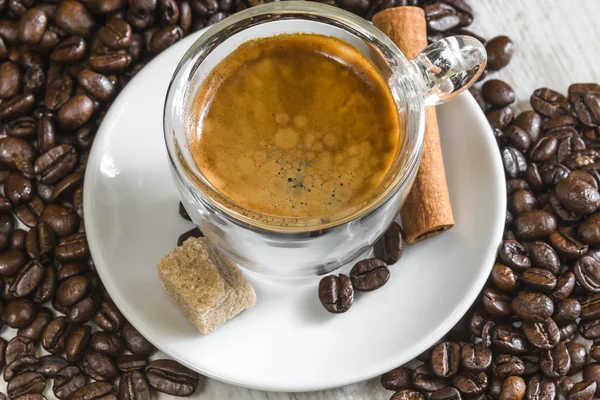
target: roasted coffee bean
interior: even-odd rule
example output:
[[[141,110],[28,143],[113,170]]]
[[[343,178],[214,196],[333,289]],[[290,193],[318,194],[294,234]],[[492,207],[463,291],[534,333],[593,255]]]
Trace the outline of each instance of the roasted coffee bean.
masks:
[[[581,306],[580,308],[582,320],[589,320],[596,319],[600,318],[600,293],[598,294],[594,294],[585,298],[581,300]]]
[[[12,328],[21,328],[27,326],[32,323],[36,316],[37,310],[34,304],[28,298],[23,298],[21,299],[15,299],[6,302],[3,310],[2,311],[2,316],[3,322]]]
[[[0,234],[8,235],[11,234],[14,229],[15,225],[14,217],[10,214],[0,214]]]
[[[444,32],[450,30],[459,26],[460,22],[460,17],[454,8],[447,4],[441,2],[437,2],[424,7],[425,16],[427,23],[427,27],[431,30],[439,32]]]
[[[11,276],[16,274],[27,261],[27,256],[21,250],[10,248],[0,253],[0,276]]]
[[[569,342],[576,336],[577,332],[578,325],[575,323],[569,323],[571,324],[564,325],[559,328],[561,339],[564,343],[568,343]]]
[[[582,180],[569,177],[559,182],[555,190],[556,196],[563,206],[569,210],[579,215],[584,214],[590,214],[594,212],[600,204],[600,195],[595,187]]]
[[[123,352],[125,348],[125,345],[121,337],[114,333],[101,331],[96,331],[92,336],[89,345],[90,349],[97,351],[97,352],[105,354],[113,358],[119,357]]]
[[[57,373],[64,368],[68,366],[68,361],[64,358],[60,356],[54,355],[47,355],[39,358],[39,362],[35,372],[37,372],[48,378],[54,378]]]
[[[583,321],[578,325],[579,333],[586,339],[595,339],[600,337],[600,319],[595,319],[597,320]]]
[[[374,245],[374,256],[389,265],[396,263],[402,256],[404,251],[404,246],[403,239],[404,235],[402,229],[398,223],[393,222],[380,239]]]
[[[541,116],[536,112],[532,110],[528,110],[520,113],[514,120],[514,125],[518,126],[529,134],[532,143],[536,143],[538,140],[541,132],[542,120]]]
[[[493,358],[492,367],[492,371],[494,375],[501,378],[505,378],[511,376],[522,375],[524,371],[524,365],[521,359],[516,356],[503,354],[501,354]]]
[[[551,234],[548,239],[549,242],[558,253],[563,256],[569,258],[578,258],[583,256],[588,250],[588,246],[577,239],[572,229],[568,227],[560,227],[557,231]]]
[[[531,105],[534,110],[540,114],[547,117],[554,117],[559,115],[568,114],[568,102],[566,97],[559,93],[546,88],[535,90],[530,99]]]
[[[84,259],[89,256],[89,250],[86,238],[84,233],[77,233],[59,240],[55,249],[55,256],[58,261],[63,262],[69,262]]]
[[[565,179],[571,172],[571,170],[565,166],[557,163],[551,164],[543,164],[539,167],[542,180],[545,185],[555,185],[563,179]]]
[[[42,347],[47,351],[53,354],[59,354],[64,352],[70,327],[69,321],[63,316],[53,319],[46,327],[42,335]]]
[[[44,276],[41,281],[33,295],[32,300],[37,304],[43,304],[52,299],[55,293],[57,284],[56,281],[56,271],[52,265],[46,265],[45,270]]]
[[[483,293],[482,302],[485,309],[490,315],[500,317],[507,317],[511,315],[511,297],[495,289],[490,288],[486,288]]]
[[[580,355],[584,355],[581,364],[581,368],[576,372],[583,371],[582,375],[584,380],[592,381],[596,383],[596,392],[594,397],[598,397],[600,394],[598,388],[600,388],[600,364],[596,363],[591,363],[585,366],[585,346],[578,345],[582,347],[579,350]]]
[[[526,376],[537,374],[539,371],[539,357],[536,355],[522,355],[520,357],[523,362],[524,366],[524,370],[523,375],[528,375]]]
[[[567,375],[571,376],[582,371],[586,363],[587,357],[587,352],[585,346],[578,343],[570,343],[566,345],[569,354],[571,363],[570,368]]]
[[[529,155],[532,161],[537,162],[542,162],[550,160],[556,155],[558,148],[558,141],[556,137],[552,136],[547,136],[540,139],[534,147],[530,150]]]
[[[457,389],[452,387],[447,387],[438,390],[432,393],[430,397],[430,400],[460,400],[461,396]]]
[[[483,84],[481,88],[482,95],[485,101],[493,106],[499,107],[503,107],[509,105],[515,101],[515,93],[511,86],[505,82],[500,80],[494,79],[490,79]]]
[[[526,391],[526,384],[524,379],[518,376],[510,376],[504,380],[501,391],[499,396],[499,400],[520,400],[524,398]]]
[[[93,17],[83,4],[74,0],[68,0],[59,4],[54,16],[54,21],[58,27],[62,29],[69,34],[89,37],[95,24]]]
[[[45,152],[56,146],[56,131],[54,123],[52,118],[46,115],[43,115],[38,125],[37,136],[38,141],[37,146],[40,152]],[[38,190],[40,189],[39,183],[37,186]]]
[[[21,229],[16,229],[11,233],[10,238],[10,248],[12,248],[18,250],[23,250],[25,249],[25,245],[26,231],[25,231]]]
[[[582,306],[578,300],[572,298],[568,298],[559,302],[555,307],[555,312],[552,318],[553,318],[556,323],[562,325],[574,322],[582,313]],[[600,318],[600,308],[598,311],[597,317]],[[592,306],[587,310],[592,311],[593,306],[589,305]]]
[[[557,282],[557,278],[549,271],[545,269],[535,268],[530,268],[523,272],[520,278],[522,283],[526,286],[533,290],[544,292],[552,292],[556,286]]]
[[[132,58],[130,54],[123,50],[119,50],[106,54],[92,54],[88,62],[89,66],[93,71],[104,74],[119,73],[131,64]]]
[[[0,138],[0,165],[1,165],[9,169],[23,170],[24,167],[32,163],[36,154],[35,149],[26,141],[20,138],[8,136],[9,137]]]
[[[41,374],[34,372],[23,372],[9,381],[7,387],[7,393],[10,399],[14,399],[20,396],[28,394],[41,393],[43,392],[46,386],[46,382],[44,378]]]
[[[83,299],[88,293],[91,287],[90,275],[78,275],[68,278],[60,283],[56,292],[55,302],[62,307],[68,307],[72,306]]]
[[[590,400],[593,398],[597,388],[596,382],[591,380],[583,380],[573,385],[573,387],[569,391],[567,397],[568,400]]]
[[[512,311],[516,313],[523,321],[539,322],[543,322],[553,314],[554,310],[554,305],[551,299],[547,296],[540,293],[532,292],[520,292],[512,301],[511,305]]]
[[[69,362],[74,363],[80,360],[87,349],[91,336],[91,327],[87,325],[77,327],[73,328],[69,333],[66,340],[65,347],[65,353],[66,357]]]
[[[497,263],[493,268],[490,277],[495,287],[502,291],[507,292],[513,291],[517,287],[517,283],[518,283],[516,274],[513,272],[511,268],[505,265]]]
[[[447,378],[457,373],[460,365],[460,359],[461,349],[459,343],[444,341],[435,346],[432,353],[432,369],[435,375],[440,377]]]
[[[422,393],[414,390],[402,390],[393,394],[390,400],[425,400],[426,398]]]
[[[24,327],[18,329],[17,335],[23,338],[27,338],[35,342],[39,342],[41,339],[43,331],[53,318],[50,310],[46,308],[42,307],[37,313],[33,321],[28,325]]]
[[[546,321],[537,323],[524,321],[522,327],[525,335],[531,344],[538,349],[547,350],[554,348],[560,340],[560,332],[558,327],[554,321],[549,317]]]
[[[116,90],[115,86],[105,75],[95,72],[90,69],[84,68],[77,74],[77,78],[80,85],[85,89],[93,96],[97,99],[103,101],[109,101],[114,97]]]
[[[363,260],[354,265],[350,272],[350,279],[355,290],[362,291],[370,291],[378,289],[387,283],[390,273],[385,262],[384,261],[374,258]]]
[[[5,362],[7,365],[12,363],[17,359],[23,356],[35,356],[35,345],[32,340],[27,338],[23,337],[16,336],[10,340],[6,346],[5,353]]]
[[[494,325],[492,332],[492,344],[495,350],[502,353],[517,355],[525,354],[529,349],[526,338],[513,326],[505,324]]]
[[[326,310],[332,313],[342,313],[347,311],[352,305],[354,298],[354,289],[349,277],[343,273],[338,276],[332,275],[322,278],[319,284],[318,293],[319,299]]]
[[[408,389],[412,389],[412,372],[410,369],[403,367],[398,367],[384,374],[380,378],[380,382],[383,387],[388,390],[397,391]],[[117,361],[119,369],[123,370],[122,365],[124,364],[123,357],[132,357],[130,356],[121,356]],[[131,364],[131,361],[127,360],[127,364]],[[147,360],[142,359],[146,364]],[[125,369],[126,372],[129,369]]]
[[[500,258],[505,264],[513,269],[518,271],[522,271],[531,266],[531,260],[527,256],[527,251],[518,241],[514,240],[504,240],[501,245],[499,249],[498,254]]]
[[[9,293],[15,297],[24,297],[29,295],[34,292],[41,282],[44,276],[45,270],[43,266],[35,259],[29,262],[24,266],[21,269],[10,286]]]
[[[123,328],[121,334],[125,342],[126,347],[132,354],[137,355],[144,356],[148,356],[154,352],[155,350],[154,346],[149,342],[130,324],[126,323]]]
[[[73,80],[67,73],[63,73],[54,79],[47,78],[49,83],[45,93],[43,103],[49,110],[56,111],[67,102],[71,96],[73,89]]]
[[[71,400],[117,400],[117,394],[116,389],[113,384],[107,382],[96,382],[90,383],[82,387],[71,395]]]
[[[382,385],[387,388],[386,385],[392,387],[400,387],[400,386],[408,388],[412,387],[412,371],[406,368],[400,367],[381,376],[381,381]],[[117,360],[117,365],[120,370],[124,372],[130,372],[136,370],[142,370],[148,365],[148,360],[146,356],[128,355],[122,355]],[[392,388],[391,390],[398,390]]]
[[[91,117],[94,111],[93,101],[87,95],[76,95],[71,98],[59,109],[58,120],[63,127],[67,129],[77,129],[86,123]]]
[[[71,262],[70,263],[66,263],[60,266],[60,268],[57,273],[57,279],[61,282],[73,276],[87,273],[89,270],[89,268],[85,263]]]
[[[555,399],[556,393],[556,387],[553,381],[549,379],[543,379],[539,376],[535,375],[529,380],[527,384],[527,389],[526,393],[529,400],[550,400]]]
[[[514,113],[510,106],[507,106],[502,108],[496,109],[491,109],[486,112],[486,116],[492,128],[499,129],[501,130],[505,128],[513,121],[514,117]],[[523,164],[525,161],[523,155],[515,149],[513,149],[516,153],[510,156],[514,158],[520,156],[518,162]],[[506,168],[507,162],[505,159],[505,168],[508,174],[508,169]],[[518,177],[516,176],[510,175],[510,177]],[[503,153],[503,159],[506,157]],[[505,149],[510,149],[512,148],[508,147]],[[516,163],[518,161],[512,161]],[[523,171],[524,173],[524,166]]]
[[[5,359],[6,349],[7,345],[6,341],[2,338],[0,338],[0,370],[5,367],[6,364]]]
[[[73,209],[57,204],[50,204],[44,208],[41,217],[42,221],[50,226],[54,232],[59,237],[64,237],[75,233],[79,224],[79,218]]]
[[[25,92],[27,93],[17,95],[8,100],[4,102],[0,103],[0,120],[10,120],[25,115],[28,111],[32,109],[35,103],[35,95],[30,92]]]
[[[70,399],[74,393],[86,385],[87,379],[81,370],[76,366],[67,366],[59,371],[55,376],[54,381],[53,392],[58,399],[65,400]]]
[[[25,140],[34,138],[37,131],[38,124],[36,120],[32,117],[22,117],[15,120],[11,121],[5,125],[7,135],[25,139]]]
[[[535,240],[544,238],[556,231],[557,227],[557,222],[555,217],[546,211],[542,210],[533,210],[519,216],[515,221],[514,224],[515,233],[519,239]]]
[[[108,355],[91,350],[87,353],[84,358],[82,363],[82,367],[85,373],[91,378],[99,381],[104,380],[111,380],[119,376],[118,368],[115,361],[111,359]]]
[[[469,323],[469,329],[472,335],[482,338],[482,329],[486,322],[488,321],[489,317],[488,313],[482,308],[478,307],[473,313],[470,318]]]
[[[566,272],[565,274],[561,275],[558,279],[556,287],[552,294],[550,296],[555,302],[559,302],[567,298],[572,292],[574,288],[576,283],[576,279],[575,275],[571,272]]]
[[[520,189],[513,192],[510,198],[509,203],[509,209],[517,216],[527,212],[539,208],[536,200],[532,193],[524,189]]]
[[[10,381],[16,376],[24,372],[31,372],[35,371],[39,364],[39,360],[35,357],[31,356],[22,356],[6,366],[3,377],[6,382]]]
[[[600,262],[594,258],[589,256],[585,256],[581,258],[574,264],[573,269],[578,282],[582,286],[587,290],[594,293],[600,292]]]
[[[492,351],[488,347],[484,347],[481,343],[474,344],[468,343],[461,348],[461,363],[464,368],[470,371],[477,372],[487,370],[492,361]]]
[[[107,22],[107,24],[99,29],[98,34],[101,41],[108,47],[115,50],[122,49],[128,49],[131,43],[132,33],[133,33],[130,25],[122,19],[113,18]]]
[[[149,363],[145,370],[146,376],[150,385],[155,389],[161,392],[177,396],[188,396],[194,393],[198,386],[200,379],[200,375],[194,372],[172,360],[156,360]]]
[[[84,57],[86,50],[86,41],[80,36],[70,36],[59,43],[54,49],[50,55],[50,60],[59,63],[73,63],[79,61]]]
[[[551,377],[565,376],[569,370],[571,362],[568,350],[566,346],[563,342],[559,342],[555,348],[541,353],[540,362],[540,367],[543,373],[548,376]]]
[[[514,53],[514,45],[511,39],[505,36],[498,36],[488,41],[486,45],[486,49],[488,57],[487,62],[487,67],[491,70],[498,70],[506,66],[510,61]]]
[[[49,150],[36,159],[34,166],[35,175],[37,180],[45,184],[54,184],[58,182],[68,174],[70,173],[77,163],[77,154],[74,147],[66,144],[55,147]]]
[[[81,325],[86,323],[92,319],[98,308],[100,304],[101,300],[100,296],[96,292],[92,292],[92,293],[78,302],[68,309],[66,316],[68,318],[69,322],[75,325]]]
[[[0,64],[0,99],[9,99],[19,93],[21,86],[22,74],[20,69],[18,65],[11,61],[6,61]]]
[[[39,259],[52,254],[55,244],[55,236],[51,227],[44,222],[40,222],[34,227],[29,230],[26,236],[26,250],[29,257],[33,259]]]
[[[479,372],[473,373],[474,372],[463,371],[453,376],[452,381],[453,386],[462,394],[467,396],[471,396],[480,394],[484,392],[487,387],[488,383],[487,375],[483,372]]]
[[[509,146],[523,152],[527,151],[531,145],[531,139],[528,133],[519,127],[513,124],[514,125],[510,125],[504,129],[504,135],[506,138]]]
[[[584,243],[591,245],[600,245],[600,214],[596,214],[592,215],[583,222],[582,222],[577,231],[578,235]]]
[[[489,347],[492,345],[493,339],[493,330],[496,324],[494,321],[486,321],[481,330],[482,345],[485,347]]]
[[[147,381],[143,373],[135,370],[124,375],[120,378],[119,387],[118,398],[125,400],[150,400],[151,396],[150,389]]]
[[[98,326],[101,329],[105,331],[114,332],[118,331],[125,323],[125,318],[112,301],[104,301],[101,305],[94,317],[94,321]]]
[[[566,400],[569,390],[574,386],[574,382],[571,378],[564,376],[555,379],[556,392],[556,396],[557,400]]]

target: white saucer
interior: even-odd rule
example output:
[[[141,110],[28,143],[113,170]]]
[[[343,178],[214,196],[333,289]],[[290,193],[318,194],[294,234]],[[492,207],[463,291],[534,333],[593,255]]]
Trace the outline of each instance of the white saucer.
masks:
[[[202,336],[186,319],[161,288],[156,271],[157,261],[175,246],[178,236],[193,226],[178,215],[178,195],[171,177],[162,131],[163,104],[170,78],[180,58],[200,33],[196,33],[176,44],[147,65],[124,89],[107,114],[97,134],[87,167],[84,198],[85,221],[89,244],[98,271],[109,293],[131,323],[156,346],[175,359],[205,375],[226,382],[250,388],[278,391],[309,391],[335,387],[371,378],[408,361],[419,354],[444,335],[468,309],[483,286],[494,262],[496,250],[502,235],[505,213],[505,184],[500,156],[489,125],[473,98],[467,94],[437,109],[447,175],[456,224],[450,231],[408,248],[400,263],[391,267],[391,280],[377,292],[357,294],[353,307],[346,314],[332,315],[323,309],[317,298],[317,281],[290,283],[268,280],[249,273],[245,274],[257,291],[258,301],[252,309],[245,311],[208,336]]]

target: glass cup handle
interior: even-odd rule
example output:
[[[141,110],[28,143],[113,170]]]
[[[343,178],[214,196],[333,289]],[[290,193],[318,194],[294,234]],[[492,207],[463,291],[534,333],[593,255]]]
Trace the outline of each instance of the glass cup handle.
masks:
[[[487,61],[487,53],[482,43],[470,36],[451,36],[433,43],[428,46],[415,58],[411,62],[424,79],[426,87],[425,104],[430,105],[440,104],[453,98],[474,84],[483,72]]]

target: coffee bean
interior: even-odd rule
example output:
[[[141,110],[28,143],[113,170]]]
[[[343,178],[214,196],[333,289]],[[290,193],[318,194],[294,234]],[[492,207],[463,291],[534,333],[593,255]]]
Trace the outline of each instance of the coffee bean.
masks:
[[[522,152],[526,151],[530,148],[531,144],[531,139],[528,133],[522,129],[515,125],[510,125],[504,129],[504,134],[507,140],[509,146],[514,148]]]
[[[457,373],[460,365],[460,355],[461,350],[459,344],[452,342],[444,341],[435,346],[432,353],[432,369],[434,374],[443,378],[447,378]]]
[[[509,208],[514,214],[518,216],[529,211],[539,208],[536,200],[532,193],[526,190],[520,189],[513,192],[510,198],[509,203]]]
[[[121,312],[118,309],[113,302],[104,301],[101,305],[94,317],[94,321],[101,329],[106,331],[115,332],[119,330],[125,323],[125,319]]]
[[[0,253],[0,276],[11,276],[16,274],[27,261],[27,257],[21,250],[15,249],[10,248]]]
[[[124,340],[127,348],[131,353],[135,355],[146,356],[146,357],[153,353],[155,350],[154,346],[149,342],[130,324],[126,322],[121,333]]]
[[[16,137],[21,138],[26,140],[34,138],[37,130],[38,125],[36,120],[31,117],[22,117],[9,122],[5,126],[7,135]]]
[[[500,80],[494,79],[490,79],[483,84],[481,89],[483,97],[485,101],[493,106],[499,107],[503,107],[509,105],[515,101],[515,93],[511,86],[505,82]]]
[[[576,279],[575,275],[571,272],[566,272],[565,274],[561,275],[558,279],[555,291],[551,294],[551,298],[556,302],[559,302],[567,298],[572,292],[574,288],[576,283]]]
[[[492,128],[499,129],[504,129],[513,121],[514,117],[514,113],[512,109],[508,106],[496,109],[491,109],[486,112],[486,116]]]
[[[132,371],[122,376],[120,380],[119,387],[118,398],[125,400],[151,400],[151,395],[147,380],[141,372],[137,371]]]
[[[60,283],[57,290],[55,300],[58,305],[62,307],[68,307],[72,306],[83,299],[88,293],[91,284],[89,275],[79,275],[68,278]]]
[[[522,273],[521,277],[521,281],[524,285],[533,290],[544,292],[552,292],[556,286],[557,282],[557,278],[549,271],[544,269],[536,268],[530,268]]]
[[[414,390],[402,390],[393,394],[390,400],[425,400],[426,398],[422,393]]]
[[[507,317],[511,315],[511,298],[507,295],[502,292],[495,289],[490,288],[486,288],[483,293],[482,303],[485,309],[490,315],[500,317]]]
[[[550,400],[555,399],[556,393],[556,387],[553,381],[548,379],[543,379],[536,375],[529,380],[527,384],[527,389],[526,393],[529,400]]]
[[[145,371],[148,382],[153,388],[161,392],[177,396],[188,396],[194,393],[198,386],[200,378],[199,374],[186,368],[172,360],[156,360],[150,362],[146,368]]]
[[[581,315],[582,311],[582,306],[577,299],[568,298],[561,301],[557,304],[555,308],[555,312],[553,316],[554,321],[558,324],[562,325],[574,322]],[[600,318],[600,309],[596,317]],[[590,304],[589,308],[590,312],[593,306]]]
[[[432,393],[430,397],[430,400],[460,400],[461,396],[457,389],[452,387],[447,387],[438,390]]]
[[[43,101],[44,105],[50,110],[55,111],[64,105],[70,99],[73,89],[73,80],[67,73],[63,73],[53,80],[48,78],[49,83]]]
[[[44,276],[45,270],[43,266],[36,260],[32,260],[22,267],[9,289],[9,293],[16,297],[24,297],[29,295],[34,292],[41,282]]]
[[[578,258],[584,255],[588,250],[588,246],[577,239],[574,234],[573,230],[569,227],[560,227],[557,232],[551,233],[548,239],[550,245],[561,255],[568,258]]]
[[[521,112],[514,120],[514,125],[519,127],[528,133],[531,139],[532,144],[538,141],[541,131],[542,121],[541,115],[536,112],[531,110]]]
[[[571,378],[567,377],[560,377],[555,379],[556,387],[556,396],[557,400],[566,400],[567,398],[568,393],[573,386],[574,386],[574,382]]]
[[[86,385],[87,379],[81,370],[76,366],[67,366],[59,371],[55,376],[54,381],[53,392],[56,397],[62,400],[67,400],[72,398],[73,394]]]
[[[35,175],[37,180],[45,184],[54,184],[58,182],[69,173],[70,173],[77,163],[77,154],[73,146],[67,145],[66,144],[57,146],[49,150],[36,159],[34,166]]]
[[[88,62],[89,66],[93,71],[104,74],[119,73],[130,65],[132,61],[132,58],[130,54],[123,50],[119,50],[106,54],[92,54]]]
[[[388,281],[390,274],[389,270],[387,267],[386,263],[378,259],[373,258],[360,261],[354,265],[350,272],[350,279],[355,290],[362,291],[373,291],[383,286]]]
[[[566,97],[559,93],[546,88],[535,90],[530,99],[531,105],[534,110],[540,114],[547,117],[554,117],[559,115],[568,114],[568,102]]]
[[[76,95],[69,99],[60,109],[58,115],[58,120],[63,127],[67,129],[77,129],[86,123],[91,117],[94,111],[93,101],[88,97],[84,95]]]
[[[91,336],[91,327],[87,325],[76,327],[71,330],[68,335],[65,344],[65,352],[67,360],[72,363],[79,361],[82,357],[84,353],[87,349]]]
[[[538,349],[547,350],[554,348],[560,340],[560,332],[558,327],[554,321],[549,317],[546,321],[537,323],[524,321],[522,327],[525,335],[531,344]]]
[[[81,325],[86,323],[92,319],[98,308],[100,304],[101,299],[97,292],[93,292],[81,300],[68,309],[66,315],[70,323],[77,325]]]
[[[398,387],[403,386],[401,387],[411,388],[412,371],[406,368],[399,367],[381,376],[381,381],[383,386]],[[124,372],[130,372],[136,370],[142,370],[148,365],[148,360],[146,356],[130,355],[122,355],[117,360],[117,365],[120,370]],[[397,389],[388,389],[392,391]],[[400,369],[401,371],[393,372]]]
[[[46,382],[44,378],[41,374],[34,372],[23,372],[9,381],[7,387],[7,393],[10,399],[14,399],[21,395],[39,393],[41,394],[44,390],[46,386]]]
[[[110,20],[107,24],[99,29],[98,34],[103,43],[108,47],[115,50],[122,49],[128,49],[131,43],[132,33],[131,26],[124,20],[115,18]]]
[[[533,210],[519,216],[515,221],[514,226],[517,237],[521,239],[541,239],[553,233],[557,228],[557,222],[555,217],[546,211],[542,210]]]
[[[332,313],[342,313],[347,311],[352,305],[354,297],[354,289],[349,277],[343,273],[338,276],[332,275],[325,277],[320,281],[318,291],[319,299],[326,310]]]
[[[584,221],[579,227],[577,232],[582,241],[587,244],[594,245],[600,245],[600,214],[594,214]]]
[[[12,363],[17,359],[23,356],[35,356],[35,345],[32,340],[27,338],[16,336],[10,340],[6,346],[5,353],[5,362],[7,365]]]
[[[3,322],[12,328],[21,328],[27,326],[33,322],[37,313],[37,310],[34,304],[28,299],[23,298],[21,299],[15,299],[6,302],[2,314]]]
[[[77,233],[59,240],[55,249],[55,256],[58,261],[63,262],[69,262],[84,259],[89,256],[89,250],[85,234],[81,233]]]
[[[496,263],[493,268],[490,277],[495,287],[502,291],[507,292],[513,291],[517,286],[517,277],[510,267],[502,264]]]
[[[511,305],[513,313],[514,311],[523,321],[539,322],[543,322],[554,313],[554,306],[552,300],[547,296],[540,293],[530,292],[519,292],[519,294],[513,299]]]
[[[461,348],[461,363],[464,368],[470,371],[478,372],[487,370],[492,361],[492,351],[488,347],[484,347],[481,343],[474,344],[468,343]]]
[[[491,338],[492,342],[492,345],[498,352],[515,355],[521,355],[526,353],[529,349],[528,343],[524,335],[522,335],[514,326],[503,324],[493,326]]]
[[[85,373],[93,379],[100,381],[103,380],[111,380],[119,376],[119,372],[116,363],[108,355],[91,350],[85,356],[82,363],[82,367]]]
[[[488,41],[486,45],[487,57],[488,55],[487,66],[490,70],[498,70],[506,66],[510,61],[514,53],[514,45],[511,39],[505,36],[498,36]]]
[[[79,61],[84,57],[86,50],[86,41],[80,36],[70,36],[59,43],[54,49],[50,55],[50,60],[59,63],[73,63]]]
[[[509,376],[504,382],[499,396],[499,400],[520,400],[524,398],[526,391],[526,384],[523,378],[516,376]]]
[[[595,187],[582,180],[571,178],[570,177],[560,181],[556,187],[555,192],[558,199],[565,208],[579,215],[593,213],[597,208],[600,203],[600,195]]]
[[[97,331],[92,335],[89,346],[93,350],[108,355],[109,357],[116,358],[120,356],[123,352],[125,348],[125,345],[121,337],[114,333],[101,331]]]
[[[589,256],[585,256],[581,258],[574,264],[573,269],[578,282],[587,290],[594,293],[600,292],[600,262],[594,258]]]
[[[54,378],[59,371],[68,366],[68,361],[64,358],[60,356],[54,355],[47,355],[39,358],[39,362],[35,372],[37,372],[48,378]]]
[[[0,64],[0,99],[9,99],[14,96],[18,94],[21,87],[22,74],[18,65],[11,61],[6,61]]]
[[[396,263],[402,256],[404,251],[404,246],[403,239],[404,235],[402,229],[398,223],[393,222],[383,235],[374,245],[374,256],[389,265]]]
[[[18,375],[24,372],[34,372],[39,365],[39,360],[33,356],[29,356],[25,355],[25,356],[20,357],[11,363],[7,365],[4,371],[4,380],[8,382]]]
[[[47,325],[42,334],[42,347],[47,351],[53,354],[59,354],[64,352],[68,335],[70,329],[70,325],[66,317],[62,316],[54,319]]]
[[[488,383],[487,375],[483,372],[471,373],[473,372],[463,371],[455,375],[452,379],[452,383],[455,388],[464,395],[469,396],[477,395],[483,393],[487,387]]]
[[[551,377],[565,376],[569,370],[571,362],[568,350],[563,342],[559,342],[555,348],[541,353],[540,363],[540,367],[544,374]]]
[[[41,340],[42,334],[46,326],[49,324],[53,317],[51,312],[48,308],[41,307],[37,313],[33,321],[28,325],[24,327],[18,329],[17,336],[24,338],[28,338],[34,342],[38,342]]]
[[[14,249],[20,250],[24,250],[25,249],[25,245],[26,231],[25,231],[21,229],[16,229],[11,233],[10,238],[10,247]]]
[[[487,348],[491,346],[493,341],[493,329],[495,328],[496,324],[495,322],[490,320],[490,321],[485,322],[482,328],[481,329],[481,333],[482,345]]]
[[[20,19],[19,36],[22,41],[28,44],[34,45],[40,42],[45,31],[48,22],[48,18],[45,12],[40,8],[34,7],[26,12]]]
[[[569,323],[571,324],[564,325],[559,328],[561,338],[561,342],[562,341],[566,343],[570,342],[576,336],[578,329],[578,325],[575,323]]]
[[[51,255],[54,249],[55,243],[55,236],[51,226],[44,222],[41,222],[33,228],[29,230],[26,236],[26,250],[29,257],[35,259],[41,259]]]
[[[93,17],[83,4],[77,1],[71,0],[61,2],[55,13],[54,20],[58,27],[59,27],[69,34],[87,37],[90,35],[95,24]]]
[[[54,267],[51,265],[46,265],[44,275],[41,281],[33,295],[32,300],[37,304],[43,304],[52,299],[54,296],[56,289],[56,273]]]
[[[410,369],[403,367],[398,367],[384,374],[380,378],[380,382],[383,387],[388,390],[397,391],[408,389],[412,389],[412,372]],[[122,359],[129,356],[121,356],[117,362],[121,370],[124,370],[121,366],[123,362]]]
[[[584,380],[577,383],[569,390],[567,397],[568,400],[591,400],[595,394],[597,386],[595,381],[589,380]]]
[[[26,169],[26,165],[31,165],[36,154],[34,148],[27,142],[23,139],[9,136],[0,139],[0,165],[10,169],[14,169],[21,170]]]
[[[522,375],[524,371],[524,365],[521,359],[516,356],[510,355],[500,354],[493,359],[492,366],[492,371],[494,375],[501,378],[505,378],[512,375]]]
[[[527,256],[527,251],[518,241],[514,240],[504,240],[501,245],[498,254],[501,260],[508,266],[518,271],[521,271],[531,266],[531,260]]]
[[[72,394],[71,400],[116,400],[117,396],[116,389],[113,384],[107,382],[96,382],[90,383],[82,387]]]
[[[573,375],[582,371],[586,363],[587,357],[587,352],[585,346],[578,343],[570,343],[566,345],[570,357],[571,363],[570,368],[567,375]]]

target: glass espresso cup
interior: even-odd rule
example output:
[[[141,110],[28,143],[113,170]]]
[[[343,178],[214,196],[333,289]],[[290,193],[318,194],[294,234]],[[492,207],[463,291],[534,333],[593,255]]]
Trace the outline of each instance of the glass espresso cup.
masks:
[[[471,37],[459,36],[444,39],[429,46],[410,62],[388,37],[370,23],[346,11],[317,3],[301,1],[271,3],[245,10],[226,19],[210,28],[190,47],[177,67],[168,90],[164,111],[164,135],[175,181],[182,201],[192,220],[215,246],[243,267],[272,276],[291,278],[305,278],[330,272],[360,256],[379,238],[397,215],[414,179],[420,160],[424,139],[424,106],[438,104],[454,97],[474,83],[482,72],[486,62],[486,53],[481,43]],[[261,214],[229,199],[215,188],[194,163],[187,141],[194,101],[200,86],[216,65],[242,44],[254,39],[289,33],[311,33],[335,37],[352,45],[370,60],[387,85],[394,99],[401,127],[402,142],[396,158],[375,195],[341,214],[309,217],[285,217]]]

